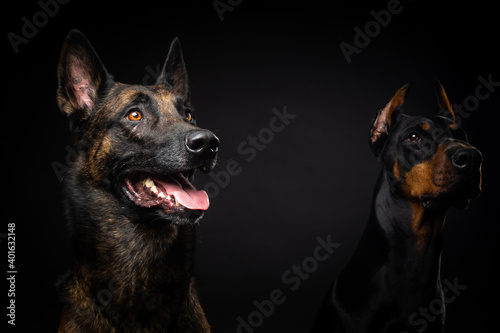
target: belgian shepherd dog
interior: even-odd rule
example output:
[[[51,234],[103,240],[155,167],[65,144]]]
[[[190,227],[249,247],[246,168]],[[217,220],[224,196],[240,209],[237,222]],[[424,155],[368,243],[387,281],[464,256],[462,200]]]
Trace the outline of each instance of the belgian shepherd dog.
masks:
[[[66,38],[61,54],[58,69],[59,84],[57,94],[59,109],[67,116],[76,147],[77,155],[64,178],[65,211],[70,233],[72,249],[72,262],[69,271],[59,283],[63,308],[58,332],[209,332],[210,328],[198,299],[193,268],[193,251],[195,226],[209,206],[209,200],[205,191],[197,190],[191,183],[195,170],[209,172],[216,164],[219,140],[211,131],[197,127],[194,109],[191,104],[186,70],[179,41],[176,37],[172,43],[162,71],[154,86],[124,84],[115,82],[84,35],[77,31],[71,31]]]

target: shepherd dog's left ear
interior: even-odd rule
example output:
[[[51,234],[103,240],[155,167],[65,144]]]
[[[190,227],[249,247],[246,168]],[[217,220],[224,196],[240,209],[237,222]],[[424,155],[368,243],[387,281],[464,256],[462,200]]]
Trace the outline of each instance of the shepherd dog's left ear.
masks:
[[[171,88],[186,100],[189,100],[190,94],[188,84],[188,78],[181,47],[179,39],[175,37],[171,44],[169,52],[161,73],[157,80],[156,84],[165,84]]]
[[[455,122],[455,114],[442,84],[435,77],[434,82],[435,86],[435,90],[437,95],[439,109],[438,110],[438,115],[448,118]]]
[[[412,84],[408,83],[399,89],[391,99],[377,114],[372,124],[372,127],[370,131],[370,146],[375,155],[378,155],[383,144],[389,133],[391,126],[393,126],[397,116],[395,110],[398,110],[402,106]]]

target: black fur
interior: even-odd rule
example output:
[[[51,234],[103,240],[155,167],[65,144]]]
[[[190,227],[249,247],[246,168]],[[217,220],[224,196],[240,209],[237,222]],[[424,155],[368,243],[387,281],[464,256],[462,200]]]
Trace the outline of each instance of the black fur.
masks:
[[[409,86],[402,87],[386,106],[377,113],[370,132],[370,145],[382,168],[375,187],[371,213],[365,230],[353,256],[325,296],[323,304],[317,316],[312,332],[361,333],[444,332],[445,307],[440,277],[440,264],[443,239],[441,232],[447,212],[451,207],[466,208],[470,199],[478,197],[481,186],[481,153],[468,143],[463,131],[455,124],[454,114],[441,85],[437,83],[440,110],[436,116],[427,118],[404,115],[401,108]],[[416,324],[414,315],[421,308],[428,308],[432,302],[444,310],[432,321]]]

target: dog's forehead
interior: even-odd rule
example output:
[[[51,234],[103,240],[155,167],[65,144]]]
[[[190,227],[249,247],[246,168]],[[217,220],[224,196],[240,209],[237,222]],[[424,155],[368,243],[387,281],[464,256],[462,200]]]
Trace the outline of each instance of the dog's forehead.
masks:
[[[180,96],[166,86],[164,85],[147,86],[139,85],[130,85],[118,83],[112,87],[101,104],[100,109],[109,116],[122,111],[128,107],[139,103],[150,104],[161,111],[166,112],[174,112],[179,104],[185,103],[181,96]]]
[[[442,136],[445,132],[451,135],[452,130],[453,131],[459,128],[451,119],[445,117],[439,116],[432,116],[428,117],[422,116],[411,116],[405,115],[404,119],[400,122],[398,126],[400,130],[397,132],[415,130],[420,131],[420,130],[432,133],[438,131]]]
[[[178,94],[168,86],[162,84],[158,84],[160,85],[149,86],[145,87],[152,92],[151,97],[158,101],[158,103],[165,104],[170,104],[185,103],[184,99]]]

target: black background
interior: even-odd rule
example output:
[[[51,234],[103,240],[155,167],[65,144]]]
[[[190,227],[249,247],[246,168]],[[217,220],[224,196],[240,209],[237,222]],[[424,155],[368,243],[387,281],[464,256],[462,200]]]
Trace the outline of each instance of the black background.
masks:
[[[230,177],[211,200],[211,206],[198,228],[196,265],[201,301],[214,332],[237,332],[238,318],[259,320],[253,301],[269,300],[271,291],[279,288],[286,299],[252,329],[256,332],[307,332],[325,292],[354,251],[369,214],[373,189],[380,166],[368,149],[368,133],[372,117],[406,81],[414,84],[405,106],[408,114],[430,114],[436,110],[433,77],[440,78],[452,103],[460,104],[475,93],[479,75],[500,82],[497,8],[494,2],[456,2],[444,3],[402,0],[401,9],[348,64],[338,45],[342,42],[353,44],[355,25],[363,29],[373,18],[370,12],[386,9],[389,1],[353,2],[266,2],[244,1],[223,14],[222,22],[211,1],[155,2],[142,1],[109,3],[75,0],[59,6],[56,14],[41,23],[37,33],[15,53],[6,35],[10,32],[22,34],[23,16],[33,23],[33,16],[42,10],[37,1],[4,5],[4,95],[0,115],[2,122],[2,177],[4,224],[0,233],[6,233],[6,223],[16,223],[16,327],[18,331],[55,332],[60,314],[54,284],[69,263],[67,234],[62,216],[60,184],[51,165],[55,161],[65,164],[70,137],[67,123],[56,106],[57,60],[66,34],[75,27],[85,34],[117,81],[128,83],[154,83],[151,73],[164,63],[171,40],[178,35],[182,45],[199,126],[213,130],[221,140],[220,160],[213,174],[221,176],[230,160],[239,166],[240,173]],[[481,101],[464,124],[471,143],[483,152],[483,194],[465,211],[450,211],[446,224],[441,277],[468,287],[448,307],[448,332],[491,332],[497,329],[499,291],[498,278],[498,166],[494,166],[497,142],[500,87],[485,100]],[[340,247],[299,283],[295,291],[281,276],[313,255],[318,236],[326,240],[328,234]],[[270,126],[274,108],[282,110],[296,116],[250,161],[237,147]],[[196,183],[200,189],[214,180],[209,176],[197,176]]]

